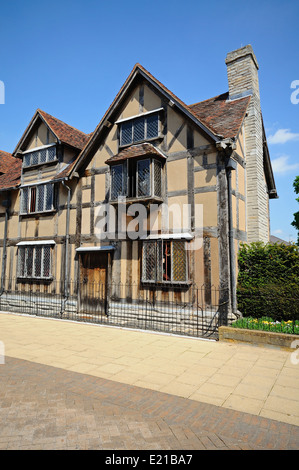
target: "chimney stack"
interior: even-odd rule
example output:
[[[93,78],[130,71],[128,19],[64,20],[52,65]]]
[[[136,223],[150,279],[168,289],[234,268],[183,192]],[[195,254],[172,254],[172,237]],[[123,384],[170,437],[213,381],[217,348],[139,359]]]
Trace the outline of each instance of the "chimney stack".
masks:
[[[229,90],[229,100],[233,100],[250,95],[251,97],[245,120],[245,143],[246,165],[246,183],[247,195],[246,199],[247,213],[247,242],[260,241],[267,243],[269,240],[269,206],[267,186],[264,175],[263,144],[263,127],[260,100],[258,72],[259,67],[251,45],[249,45],[228,53],[225,61],[227,66],[227,71]]]

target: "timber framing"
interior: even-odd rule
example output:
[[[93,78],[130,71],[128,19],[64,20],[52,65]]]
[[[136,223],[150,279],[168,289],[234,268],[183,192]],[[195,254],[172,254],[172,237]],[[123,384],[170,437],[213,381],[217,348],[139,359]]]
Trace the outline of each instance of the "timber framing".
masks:
[[[188,106],[137,62],[93,132],[86,134],[38,108],[11,154],[0,151],[0,258],[5,278],[15,279],[26,287],[24,272],[28,271],[28,284],[49,284],[53,279],[64,292],[67,305],[70,290],[69,279],[75,281],[78,310],[92,301],[78,287],[95,281],[114,285],[105,291],[107,304],[120,295],[118,285],[129,285],[122,302],[137,304],[140,292],[146,292],[154,299],[154,284],[166,299],[173,285],[177,301],[191,287],[204,285],[205,302],[211,302],[213,285],[219,287],[221,294],[219,301],[226,315],[230,310],[236,313],[235,282],[238,267],[237,254],[240,243],[250,241],[254,232],[250,227],[254,218],[259,218],[263,226],[263,241],[267,236],[270,198],[278,197],[261,114],[248,112],[258,105],[252,92],[256,76],[252,78],[250,90],[238,91],[237,71],[242,79],[246,60],[253,55],[240,53],[240,61],[229,61],[229,92]],[[38,278],[38,267],[23,259],[18,248],[20,241],[28,247],[46,245],[53,240],[47,266],[52,270],[46,281]],[[152,238],[134,238],[135,231],[143,224],[130,211],[136,202],[146,210],[146,234],[153,228]],[[108,221],[101,226],[107,206],[116,218],[115,230],[107,231]],[[39,156],[51,146],[56,151],[54,160]],[[180,226],[185,216],[183,209],[188,206],[187,226]],[[132,133],[122,141],[123,128]],[[22,279],[18,280],[19,266],[23,261]],[[3,280],[6,289],[14,284]],[[250,195],[255,194],[255,187],[260,188],[255,199]],[[50,201],[49,210],[45,210],[48,197]],[[258,130],[253,140],[252,128]],[[119,198],[126,203],[119,207]],[[23,165],[22,160],[29,154]]]

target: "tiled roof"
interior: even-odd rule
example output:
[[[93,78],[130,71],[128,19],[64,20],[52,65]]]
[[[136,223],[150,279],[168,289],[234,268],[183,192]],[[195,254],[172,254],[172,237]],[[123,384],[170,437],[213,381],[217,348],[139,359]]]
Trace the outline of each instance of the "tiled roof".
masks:
[[[109,164],[112,163],[130,158],[146,156],[153,155],[160,157],[160,158],[164,156],[158,149],[151,144],[147,143],[141,143],[143,144],[138,144],[130,146],[121,150],[118,154],[108,159],[105,163]]]
[[[250,100],[250,96],[238,99],[232,101],[228,100],[228,93],[224,93],[213,98],[188,106],[191,111],[195,115],[212,130],[215,134],[223,136],[225,138],[232,138],[237,136],[245,116],[248,105]]]
[[[11,165],[13,165],[14,164],[16,159],[10,153],[0,150],[0,174],[3,173],[7,173],[9,170],[10,172]]]
[[[60,141],[78,149],[82,150],[90,138],[91,134],[86,134],[80,131],[47,113],[39,109],[38,108],[38,113],[42,116],[50,128],[58,138]]]
[[[1,176],[0,174],[0,190],[4,190],[9,189],[16,187],[20,184],[21,177],[21,173],[22,161],[18,158],[13,157],[12,155],[6,152],[0,151],[0,165],[1,171],[5,170]]]
[[[222,137],[226,138],[231,137],[236,137],[240,129],[242,123],[245,116],[250,97],[246,97],[231,101],[228,100],[228,93],[191,105],[187,105],[152,75],[141,65],[137,63],[124,83],[93,133],[90,137],[89,142],[82,151],[74,167],[74,172],[83,161],[96,143],[98,137],[106,121],[115,110],[125,91],[137,73],[141,73],[158,87],[167,94],[169,98],[174,100],[181,109],[194,118],[200,127],[212,137],[215,141]]]

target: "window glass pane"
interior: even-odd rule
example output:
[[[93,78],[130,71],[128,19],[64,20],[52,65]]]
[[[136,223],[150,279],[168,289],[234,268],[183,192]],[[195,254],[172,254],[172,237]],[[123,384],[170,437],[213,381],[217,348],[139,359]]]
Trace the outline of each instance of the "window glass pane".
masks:
[[[18,254],[18,276],[23,277],[24,277],[25,273],[25,247],[19,247]]]
[[[157,114],[154,114],[147,117],[147,137],[148,139],[153,138],[158,136],[158,125],[159,121],[158,116]]]
[[[25,275],[28,277],[32,277],[33,273],[33,247],[26,247],[25,250],[25,259],[26,271]]]
[[[155,281],[156,279],[156,268],[157,264],[156,259],[156,242],[144,242],[143,245],[143,258],[142,256],[143,264],[143,280],[146,281]]]
[[[164,241],[163,244],[163,261],[162,259],[163,265],[163,281],[171,281],[172,279],[172,268],[171,249],[171,242],[169,241]]]
[[[42,252],[42,247],[38,246],[36,246],[35,249],[35,261],[34,265],[35,277],[41,277],[41,270]]]
[[[128,122],[124,122],[121,126],[121,145],[126,145],[132,143],[132,121]]]
[[[140,160],[137,164],[137,196],[148,196],[151,194],[150,179],[150,160]]]
[[[31,187],[30,190],[30,211],[28,212],[36,212],[36,187]]]
[[[51,161],[55,160],[56,156],[56,149],[55,147],[51,147],[47,149],[48,156],[47,161]]]
[[[45,209],[46,210],[51,210],[53,207],[53,186],[52,184],[48,184],[46,185],[45,186],[46,192]]]
[[[28,153],[24,155],[24,166],[30,166],[31,162],[30,164],[31,160],[31,153]]]
[[[42,149],[41,151],[40,149],[39,162],[39,163],[43,163],[46,162],[47,156],[47,149]]]
[[[154,195],[161,197],[162,195],[162,166],[160,162],[156,160],[153,160],[154,181]]]
[[[118,196],[123,195],[123,166],[121,165],[111,166],[111,199],[116,199]]]
[[[172,244],[172,248],[173,270],[173,281],[180,281],[182,282],[186,281],[187,277],[187,260],[185,246],[185,242],[183,241],[173,241]]]
[[[34,165],[39,163],[39,152],[32,152],[32,157],[31,164]]]
[[[139,118],[134,121],[134,142],[141,141],[139,140],[144,140],[144,134],[145,122],[144,118]]]
[[[48,246],[44,246],[43,249],[43,271],[42,276],[46,278],[50,277],[51,273],[51,248]]]
[[[28,213],[28,188],[24,188],[22,189],[21,204],[21,213],[25,214]]]
[[[37,210],[38,212],[42,212],[44,209],[45,188],[45,185],[41,185],[37,187]]]

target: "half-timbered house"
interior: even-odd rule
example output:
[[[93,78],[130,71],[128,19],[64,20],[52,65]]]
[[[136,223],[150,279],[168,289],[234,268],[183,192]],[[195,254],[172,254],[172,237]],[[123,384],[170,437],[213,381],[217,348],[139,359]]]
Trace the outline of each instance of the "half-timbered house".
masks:
[[[133,305],[149,292],[179,300],[196,286],[204,288],[205,301],[211,302],[212,285],[220,289],[220,301],[224,301],[230,311],[236,312],[237,253],[240,242],[269,241],[269,199],[277,197],[261,112],[258,79],[258,63],[250,45],[228,54],[226,58],[229,91],[206,100],[188,106],[139,64],[135,66],[95,130],[87,135],[38,109],[12,153],[0,152],[1,293],[20,289],[26,292],[63,293],[62,313],[69,308],[82,312],[92,309],[94,313],[109,312],[109,304],[117,299]]]

